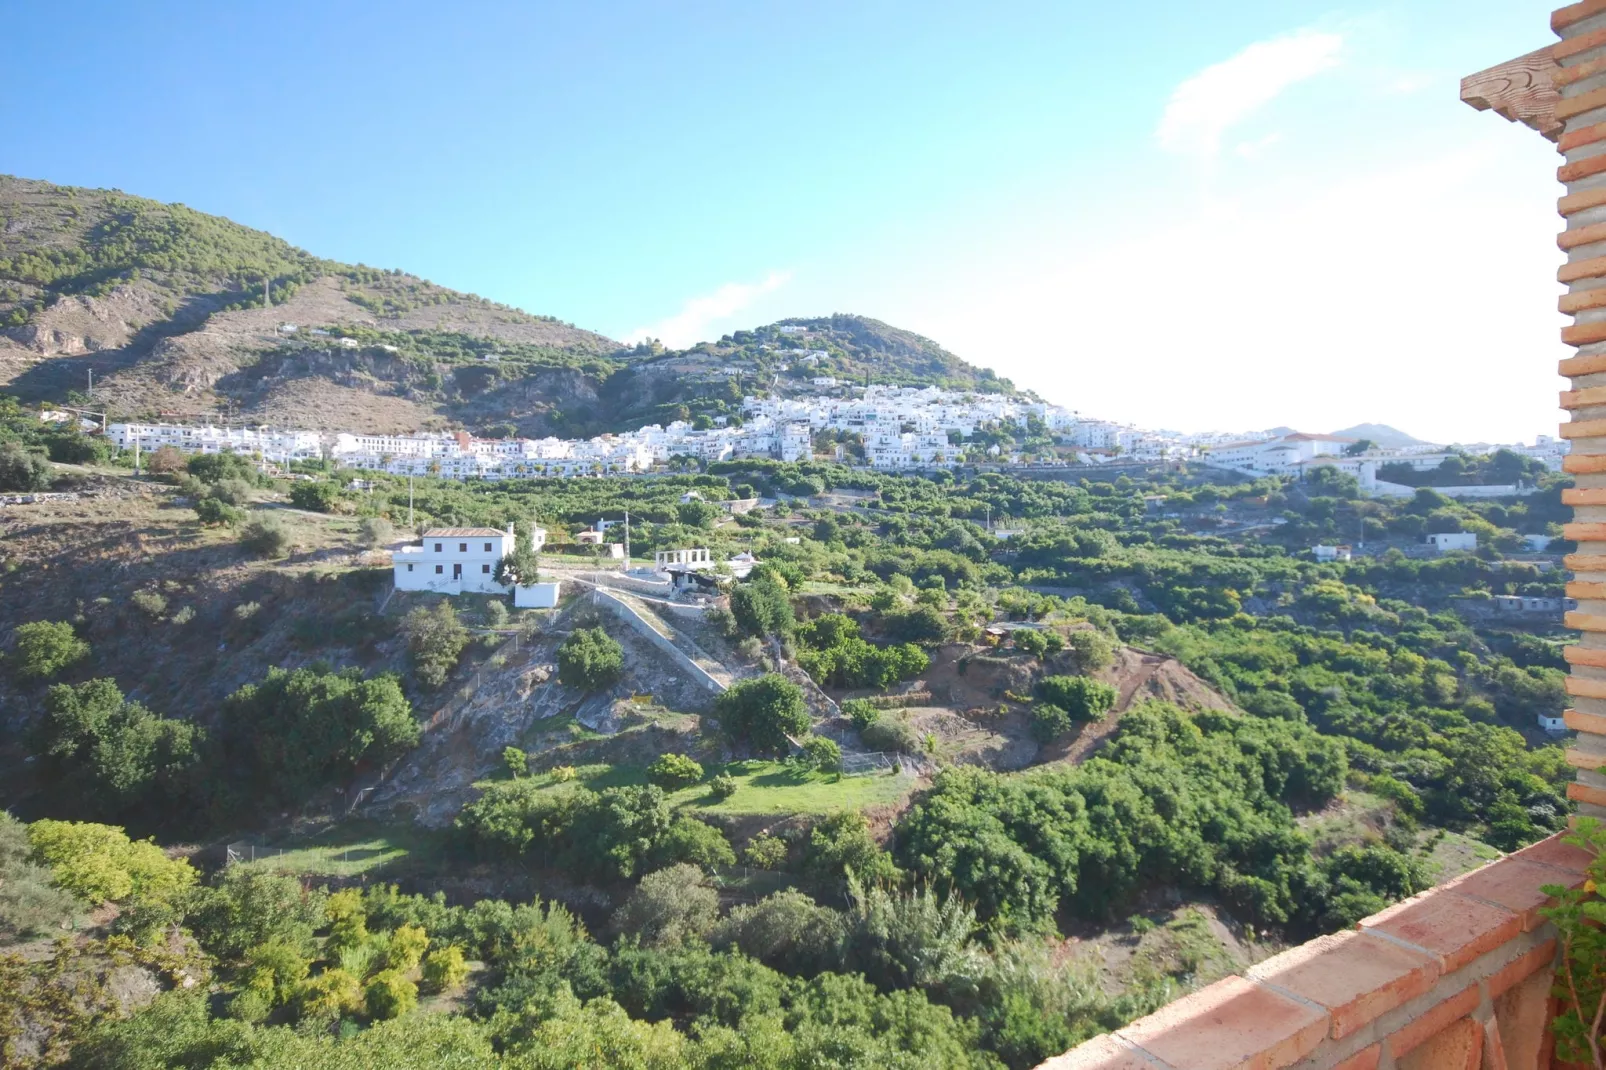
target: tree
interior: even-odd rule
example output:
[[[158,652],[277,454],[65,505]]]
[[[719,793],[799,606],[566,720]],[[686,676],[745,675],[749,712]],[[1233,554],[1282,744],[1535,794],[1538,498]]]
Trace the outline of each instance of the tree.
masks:
[[[1359,456],[1373,449],[1377,448],[1377,445],[1372,439],[1362,438],[1346,446],[1344,450],[1345,455],[1351,457]]]
[[[586,691],[595,691],[611,686],[619,680],[623,672],[623,648],[601,628],[577,628],[561,645],[558,652],[559,680],[566,685]]]
[[[243,548],[263,558],[276,558],[284,556],[290,545],[290,534],[278,516],[262,515],[253,518],[244,525],[240,532],[239,541]]]
[[[1090,629],[1077,629],[1065,636],[1063,642],[1071,662],[1078,673],[1085,674],[1098,671],[1110,665],[1114,659],[1114,646],[1104,634]]]
[[[741,634],[760,638],[773,634],[783,635],[790,632],[795,622],[788,594],[784,586],[770,574],[752,576],[734,588],[730,595],[730,611]]]
[[[612,917],[612,926],[617,932],[635,934],[649,947],[664,947],[677,945],[690,938],[702,936],[712,929],[718,916],[719,895],[706,885],[702,870],[691,864],[677,864],[645,875],[636,889]]]
[[[169,859],[153,841],[131,841],[121,828],[100,824],[43,819],[27,827],[32,861],[51,867],[56,883],[68,892],[91,903],[120,902],[170,902],[195,883],[197,875],[186,859]]]
[[[1117,697],[1115,689],[1109,685],[1084,676],[1049,676],[1040,681],[1036,688],[1037,697],[1043,702],[1063,710],[1073,721],[1084,722],[1100,720],[1114,704]]]
[[[412,925],[403,925],[396,928],[390,935],[385,952],[385,968],[405,974],[417,967],[429,945],[429,938],[423,927]]]
[[[245,516],[243,511],[215,497],[205,497],[196,501],[194,508],[198,519],[203,525],[234,527],[240,524]]]
[[[374,516],[364,518],[359,524],[358,535],[362,544],[371,548],[377,548],[391,543],[394,538],[394,530],[390,521],[383,517]]]
[[[650,782],[668,791],[674,791],[694,784],[701,780],[704,774],[702,766],[690,757],[682,754],[667,753],[658,757],[648,766],[647,775]]]
[[[454,944],[432,950],[424,961],[422,975],[423,984],[433,992],[451,992],[461,988],[468,976],[468,969],[462,948]]]
[[[758,754],[783,754],[790,746],[790,737],[800,737],[808,731],[811,721],[802,690],[795,684],[776,673],[738,682],[716,700],[715,709],[722,731],[733,741],[746,743]]]
[[[525,751],[518,747],[511,745],[503,749],[503,761],[511,776],[516,779],[526,775],[528,771],[528,759]]]
[[[329,481],[302,481],[294,484],[290,491],[290,502],[297,508],[309,511],[324,513],[332,512],[341,498],[340,489]]]
[[[468,644],[469,633],[459,620],[455,609],[448,599],[440,599],[432,607],[420,606],[410,611],[404,620],[401,629],[408,642],[416,677],[427,687],[437,688],[444,684],[456,666],[462,651]]]
[[[521,522],[515,526],[515,545],[513,550],[499,561],[495,570],[494,577],[499,584],[510,587],[528,586],[539,582],[539,558],[534,548],[533,531],[530,525]]]
[[[46,764],[63,794],[88,800],[109,811],[117,812],[147,801],[159,801],[170,806],[185,798],[193,787],[202,732],[188,722],[159,717],[140,704],[126,701],[113,679],[99,678],[74,686],[64,684],[52,685],[45,697],[45,717],[38,726],[38,739]]]
[[[705,501],[694,500],[678,504],[676,508],[677,519],[683,526],[702,529],[710,527],[720,514],[719,508]]]
[[[1069,731],[1073,723],[1071,716],[1062,707],[1041,701],[1032,707],[1029,713],[1029,721],[1030,731],[1034,739],[1043,744],[1050,743]]]
[[[42,455],[26,450],[19,444],[12,442],[2,442],[0,446],[0,491],[29,492],[44,490],[50,486],[52,481],[50,465]]]
[[[146,471],[151,475],[172,476],[184,471],[186,467],[186,456],[174,446],[162,446],[147,456],[144,462]]]
[[[30,860],[27,826],[0,809],[0,938],[24,938],[43,932],[71,917],[81,908],[73,897],[54,883],[49,869]]]
[[[69,666],[89,656],[90,645],[77,637],[70,622],[37,621],[19,625],[13,631],[14,649],[9,659],[13,672],[23,679],[38,679],[52,677]]]
[[[811,735],[804,740],[802,754],[804,761],[809,768],[824,772],[840,772],[842,768],[842,754],[840,746],[834,741],[825,737]]]
[[[297,993],[296,1002],[301,1018],[312,1021],[324,1021],[356,1013],[363,1007],[363,992],[360,980],[342,968],[331,967],[307,981]]]
[[[417,986],[397,970],[387,969],[378,973],[364,986],[363,995],[369,1017],[382,1021],[401,1017],[416,1008],[418,997]]]

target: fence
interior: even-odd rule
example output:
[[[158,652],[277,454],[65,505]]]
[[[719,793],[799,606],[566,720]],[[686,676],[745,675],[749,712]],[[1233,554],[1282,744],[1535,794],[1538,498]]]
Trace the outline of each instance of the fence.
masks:
[[[842,772],[845,776],[870,775],[880,772],[896,772],[914,775],[926,775],[933,764],[924,759],[896,752],[868,752],[864,753],[844,754],[842,760]]]
[[[254,862],[260,859],[282,856],[285,852],[282,848],[263,847],[244,841],[237,841],[226,846],[225,865],[232,865],[238,863]]]

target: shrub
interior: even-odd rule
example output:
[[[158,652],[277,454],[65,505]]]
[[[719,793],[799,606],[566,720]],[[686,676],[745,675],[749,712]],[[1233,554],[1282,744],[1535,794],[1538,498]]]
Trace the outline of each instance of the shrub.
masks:
[[[704,771],[701,765],[689,757],[679,754],[665,753],[652,762],[647,769],[648,780],[667,791],[674,791],[695,783],[702,779]]]
[[[0,938],[24,938],[41,933],[72,917],[79,909],[72,896],[54,883],[49,869],[29,860],[27,827],[4,810],[0,810]]]
[[[1016,648],[1029,655],[1040,659],[1048,653],[1048,640],[1043,633],[1033,630],[1022,629],[1014,632],[1013,637],[1013,643]]]
[[[144,465],[147,472],[152,475],[163,476],[174,476],[186,470],[186,457],[180,450],[171,446],[163,446],[144,457]]]
[[[180,608],[171,618],[172,623],[179,625],[183,625],[194,619],[196,612],[193,606],[186,605]]]
[[[297,992],[296,1003],[301,1017],[314,1021],[323,1021],[357,1013],[363,1006],[363,991],[360,981],[350,973],[337,967],[333,967],[308,980]]]
[[[1038,703],[1029,712],[1029,726],[1031,734],[1039,743],[1047,744],[1057,739],[1069,731],[1073,723],[1071,716],[1061,707],[1048,703]]]
[[[469,973],[462,948],[454,944],[439,948],[429,953],[423,964],[422,979],[425,986],[435,992],[450,992],[461,988]]]
[[[713,928],[718,916],[718,894],[705,884],[703,872],[697,867],[689,864],[679,864],[645,875],[636,889],[612,917],[612,926],[615,931],[637,935],[646,946],[663,947],[678,945],[689,938],[701,936]]]
[[[341,497],[339,489],[333,483],[325,481],[307,482],[296,482],[291,488],[289,496],[291,504],[300,509],[315,512],[325,513],[332,512]]]
[[[839,745],[832,740],[819,736],[810,736],[803,741],[803,758],[809,767],[824,772],[839,772],[842,767],[842,753]]]
[[[841,967],[844,941],[847,934],[844,916],[839,912],[817,904],[806,894],[791,889],[769,895],[755,904],[735,907],[710,937],[716,947],[734,947],[751,958],[787,973],[804,976]]]
[[[415,675],[426,687],[437,688],[443,685],[457,665],[461,652],[468,644],[469,634],[459,621],[456,610],[448,599],[441,599],[431,607],[420,606],[412,610],[404,619],[401,629],[409,644]]]
[[[1069,633],[1063,641],[1073,666],[1078,673],[1086,674],[1100,670],[1112,663],[1114,656],[1114,646],[1108,638],[1099,632],[1088,629],[1079,629]]]
[[[761,637],[773,634],[784,635],[791,631],[794,623],[793,614],[786,588],[769,574],[759,574],[736,586],[730,593],[730,610],[739,633],[749,637]]]
[[[390,522],[383,517],[366,517],[359,523],[358,532],[359,540],[365,545],[371,547],[378,547],[389,544],[394,538],[394,529]]]
[[[288,551],[290,544],[289,532],[279,518],[269,515],[253,517],[241,528],[239,542],[244,549],[262,558],[276,558],[284,556]]]
[[[56,884],[68,892],[91,903],[135,901],[170,902],[195,883],[197,873],[185,859],[169,860],[160,848],[151,841],[131,841],[122,828],[85,822],[68,822],[45,819],[35,822],[27,828],[32,861],[51,867]]]
[[[850,699],[841,704],[841,712],[849,718],[855,729],[862,731],[881,717],[881,711],[867,699]]]
[[[515,746],[507,746],[502,753],[503,761],[511,776],[516,779],[527,774],[528,770],[528,757],[524,750]]]
[[[920,749],[920,740],[913,727],[899,717],[883,716],[861,731],[861,738],[867,748],[877,751],[890,751],[914,754]]]
[[[487,603],[484,612],[485,625],[490,628],[497,629],[504,627],[508,621],[510,614],[506,603],[498,598]],[[486,637],[494,641],[501,642],[495,637]]]
[[[137,591],[130,597],[132,604],[153,619],[158,619],[165,614],[168,604],[166,597],[154,590],[146,589]]]
[[[43,456],[26,450],[17,443],[5,442],[0,444],[0,491],[31,492],[47,489],[52,482],[50,466]]]
[[[221,480],[211,487],[208,496],[230,506],[243,506],[249,502],[252,488],[249,482],[234,477]]]
[[[414,925],[401,925],[390,934],[385,953],[385,964],[387,969],[403,973],[407,973],[417,967],[429,944],[429,937],[422,927]]]
[[[563,684],[587,691],[593,691],[611,686],[619,680],[623,672],[623,649],[601,627],[576,629],[561,645],[558,652],[559,679]]]
[[[786,843],[778,837],[767,835],[760,835],[753,838],[746,847],[743,857],[748,864],[766,870],[776,869],[785,863],[789,852]]]
[[[400,1017],[408,1013],[416,1007],[418,998],[417,986],[396,970],[387,969],[376,974],[363,989],[363,996],[369,1016],[377,1020],[386,1020]]]
[[[190,474],[207,484],[215,484],[231,478],[255,485],[260,477],[253,462],[245,456],[230,451],[216,454],[195,454],[188,457],[185,466]]]
[[[1044,702],[1062,709],[1072,720],[1084,722],[1100,720],[1114,704],[1118,693],[1110,685],[1081,676],[1049,676],[1040,681],[1036,688],[1037,697]]]
[[[261,604],[253,600],[236,605],[232,610],[232,614],[237,621],[244,622],[254,617],[261,609]]]
[[[807,868],[821,877],[840,878],[850,873],[865,885],[898,879],[900,874],[891,857],[876,844],[870,833],[867,819],[856,810],[829,816],[811,831],[805,859]]]
[[[14,650],[9,659],[14,673],[23,678],[49,678],[71,665],[89,656],[90,645],[77,637],[70,623],[62,622],[39,621],[19,625],[13,630]]]
[[[195,504],[194,509],[199,521],[208,526],[217,526],[236,527],[243,521],[245,515],[243,511],[217,498],[208,497],[198,500]]]
[[[807,732],[811,722],[801,688],[781,676],[770,674],[739,682],[716,699],[715,710],[722,730],[732,741],[745,742],[758,754],[785,754],[790,742],[788,736],[800,736]]]
[[[729,798],[735,794],[738,786],[735,778],[727,774],[722,773],[714,776],[709,782],[709,796],[716,801],[722,801]]]
[[[704,822],[688,817],[676,818],[650,853],[653,861],[658,864],[688,863],[710,868],[735,864],[736,857],[727,839],[720,830]]]

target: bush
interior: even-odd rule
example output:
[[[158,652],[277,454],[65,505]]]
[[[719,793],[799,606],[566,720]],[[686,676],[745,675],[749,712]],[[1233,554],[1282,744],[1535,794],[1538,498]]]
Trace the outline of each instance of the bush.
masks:
[[[43,933],[72,917],[80,907],[72,896],[54,883],[49,869],[29,860],[30,851],[26,826],[0,809],[0,938],[25,938]]]
[[[90,645],[76,636],[71,624],[64,622],[39,621],[19,625],[13,631],[14,649],[9,659],[14,673],[19,677],[39,679],[52,677],[69,666],[89,656]]]
[[[170,860],[153,841],[131,841],[121,828],[85,822],[46,820],[35,821],[27,829],[32,861],[52,868],[56,884],[71,894],[94,904],[109,902],[171,902],[195,883],[197,873],[185,859]]]
[[[362,990],[368,1015],[377,1020],[386,1020],[400,1017],[408,1013],[416,1007],[418,998],[417,986],[396,970],[387,969],[376,974]]]
[[[186,470],[187,462],[185,455],[174,446],[162,446],[144,458],[145,469],[149,474],[159,476],[174,476]]]
[[[394,540],[394,529],[390,522],[383,517],[366,517],[360,523],[358,529],[358,536],[363,545],[373,548],[387,545]]]
[[[1028,655],[1041,659],[1047,654],[1049,645],[1048,640],[1044,634],[1034,630],[1023,629],[1013,632],[1013,642],[1015,647]]]
[[[709,796],[716,801],[722,801],[729,798],[735,794],[738,786],[735,778],[727,774],[722,773],[714,776],[709,782]]]
[[[585,691],[593,691],[611,686],[619,680],[623,672],[623,648],[600,627],[577,629],[563,642],[558,652],[559,679],[564,684]]]
[[[282,521],[276,516],[264,515],[252,518],[241,529],[239,541],[244,549],[262,558],[278,558],[287,554],[290,544],[290,535]]]
[[[1063,641],[1073,666],[1078,673],[1085,674],[1103,669],[1112,663],[1114,658],[1114,645],[1106,636],[1099,632],[1088,629],[1079,629],[1069,633]]]
[[[457,665],[459,657],[469,641],[469,634],[459,621],[455,608],[448,599],[441,599],[431,607],[419,606],[408,613],[400,628],[408,642],[416,677],[427,687],[438,688],[444,684]]]
[[[784,635],[790,632],[794,624],[794,617],[786,588],[771,575],[759,574],[734,587],[730,595],[730,610],[740,635],[759,638],[772,634]]]
[[[218,498],[208,497],[196,501],[194,508],[198,521],[208,526],[217,526],[236,527],[243,521],[245,515],[243,511]]]
[[[0,443],[0,491],[19,492],[33,492],[47,489],[52,481],[50,466],[43,456],[26,450],[15,442]]]
[[[867,699],[851,699],[842,703],[840,708],[843,714],[848,717],[855,729],[862,731],[881,717],[881,711]]]
[[[418,966],[429,944],[429,938],[424,928],[413,925],[403,925],[396,928],[390,935],[385,952],[385,964],[388,969],[405,974]]]
[[[251,484],[242,479],[234,478],[228,478],[220,481],[211,487],[208,496],[230,506],[243,506],[249,502],[252,489]]]
[[[149,589],[144,589],[135,592],[130,599],[133,605],[152,619],[159,619],[165,614],[168,607],[168,599],[157,591]]]
[[[526,775],[528,771],[528,758],[526,752],[520,748],[515,746],[504,747],[503,756],[503,761],[511,776],[516,779]]]
[[[300,1016],[304,1019],[319,1022],[354,1014],[363,1007],[363,993],[361,982],[346,970],[336,967],[327,969],[304,983],[297,992],[296,1003]]]
[[[809,730],[811,720],[801,689],[781,676],[770,674],[739,682],[716,699],[715,710],[722,730],[732,741],[745,742],[759,754],[785,754],[790,744],[790,737],[801,736]]]
[[[843,915],[837,911],[817,904],[803,892],[788,890],[769,895],[755,904],[735,907],[712,934],[711,941],[717,947],[734,947],[742,953],[771,967],[790,974],[806,976],[841,967],[847,927]]]
[[[785,863],[789,852],[786,843],[778,837],[767,835],[760,835],[753,838],[746,847],[743,857],[748,864],[766,870],[776,869]]]
[[[1036,688],[1036,696],[1048,705],[1059,707],[1074,721],[1085,722],[1100,720],[1114,705],[1118,693],[1110,685],[1081,676],[1049,676],[1040,681]]]
[[[1052,742],[1068,732],[1074,723],[1070,715],[1061,707],[1048,703],[1038,703],[1029,712],[1029,727],[1031,735],[1040,743],[1045,744]]]
[[[861,738],[867,748],[877,751],[889,751],[913,754],[920,750],[921,742],[913,727],[900,718],[884,715],[861,731]]]
[[[425,986],[433,992],[450,992],[461,988],[469,973],[462,948],[454,944],[439,948],[429,953],[423,964],[422,979]]]
[[[703,871],[690,864],[677,864],[644,876],[636,889],[612,917],[614,931],[637,935],[643,944],[653,947],[666,947],[680,944],[689,938],[700,937],[713,928],[718,916],[718,894],[705,885]]]
[[[260,477],[253,462],[245,456],[230,451],[216,454],[196,454],[188,457],[185,466],[191,475],[207,484],[216,484],[229,479],[239,480],[252,485],[258,484]]]
[[[810,768],[825,772],[839,772],[842,767],[842,753],[839,745],[832,740],[819,736],[810,736],[803,741],[803,759]]]
[[[695,783],[702,779],[704,771],[701,765],[686,755],[668,753],[662,755],[651,763],[647,770],[648,781],[668,791],[674,791]]]
[[[324,481],[308,482],[296,482],[291,488],[289,496],[291,504],[297,508],[309,511],[324,513],[332,512],[341,498],[340,489],[330,482]]]
[[[876,844],[870,833],[867,819],[856,810],[829,816],[812,830],[806,853],[806,867],[818,876],[839,879],[851,872],[862,884],[869,885],[881,881],[892,881],[901,876],[891,857]]]
[[[657,864],[687,863],[709,868],[732,865],[737,860],[728,840],[720,830],[704,822],[688,817],[675,818],[666,832],[650,851],[650,859]]]

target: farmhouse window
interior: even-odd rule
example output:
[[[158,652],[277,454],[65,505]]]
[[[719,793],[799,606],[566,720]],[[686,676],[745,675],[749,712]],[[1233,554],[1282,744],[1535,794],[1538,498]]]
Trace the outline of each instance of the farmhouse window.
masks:
[[[482,564],[482,573],[486,573],[488,574],[491,570],[489,564]]]
[[[435,574],[443,574],[443,565],[437,564],[435,567]]]
[[[459,544],[459,552],[466,553],[467,551],[467,546],[466,542]]]

